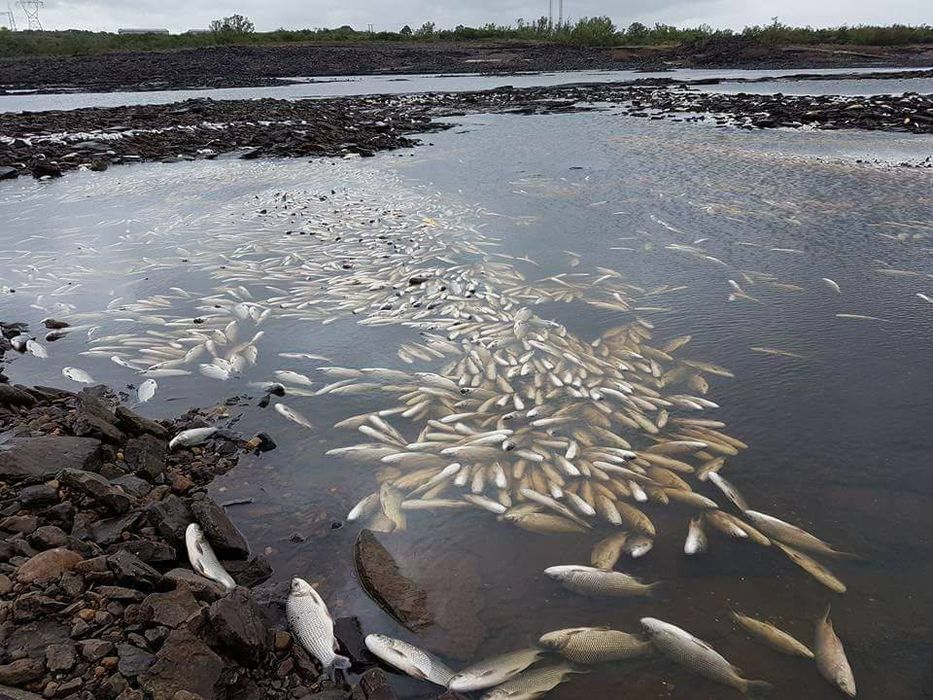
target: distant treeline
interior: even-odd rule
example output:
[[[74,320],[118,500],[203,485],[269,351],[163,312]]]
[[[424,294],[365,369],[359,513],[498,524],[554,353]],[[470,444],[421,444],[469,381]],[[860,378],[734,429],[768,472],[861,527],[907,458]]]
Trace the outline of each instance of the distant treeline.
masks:
[[[706,25],[693,28],[681,28],[658,23],[652,27],[636,22],[624,29],[618,28],[609,17],[593,17],[553,26],[545,17],[529,23],[521,19],[510,25],[487,24],[480,27],[458,26],[452,29],[439,29],[430,21],[415,29],[406,26],[395,32],[367,32],[344,26],[334,29],[279,30],[270,32],[237,31],[215,28],[226,26],[219,20],[213,24],[215,31],[177,35],[133,34],[121,35],[104,32],[77,31],[13,32],[0,28],[0,56],[61,55],[82,55],[118,51],[179,49],[228,44],[275,44],[312,42],[421,41],[444,41],[451,42],[493,39],[533,40],[592,46],[699,46],[712,40],[731,38],[771,45],[809,44],[835,44],[891,46],[912,44],[933,43],[933,25],[856,26],[819,29],[789,26],[776,21],[768,25],[747,27],[742,31],[718,30]]]

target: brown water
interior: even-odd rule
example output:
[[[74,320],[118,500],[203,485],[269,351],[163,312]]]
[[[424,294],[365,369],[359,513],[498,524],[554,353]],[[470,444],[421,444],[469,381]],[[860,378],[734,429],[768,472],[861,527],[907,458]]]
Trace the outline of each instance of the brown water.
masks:
[[[429,137],[435,146],[360,162],[227,162],[137,166],[69,176],[56,183],[17,182],[0,188],[0,203],[6,215],[0,282],[18,290],[0,297],[0,318],[30,321],[99,310],[118,297],[114,312],[93,320],[95,335],[167,330],[139,320],[123,321],[117,308],[183,287],[191,298],[175,298],[149,315],[191,317],[206,305],[200,299],[242,283],[257,301],[274,294],[255,281],[230,280],[221,268],[239,255],[257,259],[295,249],[295,220],[273,195],[300,190],[330,198],[299,216],[355,220],[373,206],[405,230],[428,217],[453,241],[477,235],[502,239],[497,252],[529,257],[541,267],[516,262],[531,278],[607,267],[639,287],[687,286],[659,298],[651,317],[657,342],[691,333],[687,356],[729,367],[736,378],[714,378],[708,397],[721,405],[713,416],[749,445],[723,471],[754,507],[801,526],[860,558],[826,563],[849,586],[846,595],[833,594],[774,551],[708,533],[711,547],[703,557],[682,556],[688,509],[647,507],[660,535],[642,560],[623,559],[619,568],[650,581],[666,582],[658,599],[590,599],[561,589],[541,573],[549,565],[588,562],[590,547],[608,528],[585,535],[538,535],[518,530],[481,511],[411,512],[408,531],[379,537],[439,606],[474,607],[483,633],[475,658],[532,644],[541,633],[561,627],[603,625],[635,632],[643,615],[672,621],[707,641],[748,675],[775,683],[774,698],[840,698],[808,661],[780,656],[739,632],[728,619],[729,608],[770,620],[810,644],[814,620],[829,602],[863,698],[929,698],[933,684],[933,483],[929,470],[933,405],[933,306],[915,294],[933,295],[933,176],[928,170],[875,168],[855,163],[856,157],[922,158],[933,152],[933,139],[849,133],[742,132],[637,120],[600,113],[546,117],[467,117],[462,128]],[[321,385],[314,361],[283,360],[276,352],[299,351],[325,355],[341,366],[435,370],[444,362],[406,365],[394,353],[400,343],[419,340],[410,327],[362,325],[349,313],[328,324],[273,315],[264,323],[257,364],[226,383],[202,377],[160,378],[157,397],[139,410],[158,417],[237,395],[243,399],[229,410],[244,433],[267,430],[279,449],[247,460],[213,485],[219,499],[253,497],[254,503],[230,510],[256,551],[268,550],[279,582],[297,574],[317,583],[336,616],[358,614],[367,632],[381,632],[418,642],[367,599],[354,578],[352,550],[359,527],[342,522],[351,505],[375,488],[375,469],[323,456],[328,449],[361,441],[353,432],[328,428],[347,416],[392,405],[389,397],[372,394],[289,398],[318,428],[309,432],[255,406],[261,393],[248,385],[284,368],[306,373]],[[738,698],[738,694],[656,659],[606,665],[567,681],[548,698]],[[139,379],[101,356],[79,356],[90,345],[83,330],[49,346],[49,360],[22,357],[8,367],[15,382],[67,385],[60,368],[74,365],[117,387]],[[534,312],[589,340],[630,317],[577,302],[536,306]],[[741,271],[767,273],[803,292],[742,283],[760,303],[726,300]],[[435,697],[430,685],[396,676],[400,697]],[[670,245],[697,245],[723,265],[686,254]],[[751,346],[774,347],[804,356],[796,359],[756,353]],[[839,313],[877,316],[884,321],[840,320]],[[875,272],[888,266],[919,273],[903,277]],[[839,296],[820,281],[823,276],[839,282]],[[710,484],[701,492],[725,501]]]

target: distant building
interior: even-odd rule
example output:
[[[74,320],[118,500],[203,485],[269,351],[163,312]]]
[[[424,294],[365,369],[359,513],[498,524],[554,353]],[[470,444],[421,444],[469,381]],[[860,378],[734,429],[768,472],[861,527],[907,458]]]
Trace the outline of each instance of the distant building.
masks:
[[[121,28],[117,30],[119,35],[145,35],[150,34],[163,35],[167,35],[170,33],[168,29],[160,28]]]
[[[212,31],[208,29],[190,29],[186,31],[185,30],[184,34],[191,35],[195,35],[208,34]]]

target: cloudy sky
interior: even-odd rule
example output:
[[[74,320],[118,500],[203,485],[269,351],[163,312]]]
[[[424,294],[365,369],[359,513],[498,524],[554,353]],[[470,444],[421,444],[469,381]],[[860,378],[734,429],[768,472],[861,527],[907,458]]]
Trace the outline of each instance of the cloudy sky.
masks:
[[[111,31],[120,27],[162,27],[177,31],[206,26],[211,19],[238,12],[253,18],[258,30],[269,30],[281,27],[293,28],[349,25],[365,29],[370,22],[378,29],[397,29],[406,23],[415,27],[430,19],[440,27],[481,24],[485,22],[510,23],[521,17],[532,18],[547,14],[547,0],[344,0],[337,2],[318,0],[121,0],[46,0],[40,16],[47,29],[79,28]],[[917,24],[933,22],[933,0],[721,0],[565,0],[565,15],[571,18],[607,14],[621,27],[637,20],[650,25],[657,21],[682,26],[705,23],[718,27],[740,28],[746,25],[767,23],[774,15],[787,24],[829,26],[864,23],[879,24],[902,23]]]

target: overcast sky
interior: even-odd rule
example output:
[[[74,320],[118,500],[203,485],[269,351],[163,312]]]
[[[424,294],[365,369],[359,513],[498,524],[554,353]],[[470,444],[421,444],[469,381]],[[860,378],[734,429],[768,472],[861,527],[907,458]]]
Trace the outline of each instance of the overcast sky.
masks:
[[[253,19],[258,30],[349,25],[363,30],[370,22],[378,29],[396,30],[406,23],[415,28],[428,19],[442,27],[452,27],[458,24],[477,25],[485,22],[510,23],[521,17],[529,19],[547,14],[547,0],[346,0],[337,3],[320,0],[120,0],[45,0],[40,17],[46,29],[80,28],[100,30],[114,30],[120,27],[161,27],[176,31],[205,27],[211,19],[238,12]],[[933,22],[933,0],[738,0],[630,0],[626,2],[607,0],[565,0],[565,16],[571,18],[607,14],[621,27],[635,21],[651,24],[657,21],[682,26],[706,23],[716,27],[740,28],[746,25],[767,23],[775,15],[784,23],[796,25],[831,26],[862,23],[881,24],[899,23],[920,24]],[[23,26],[25,22],[17,6],[16,11]]]

